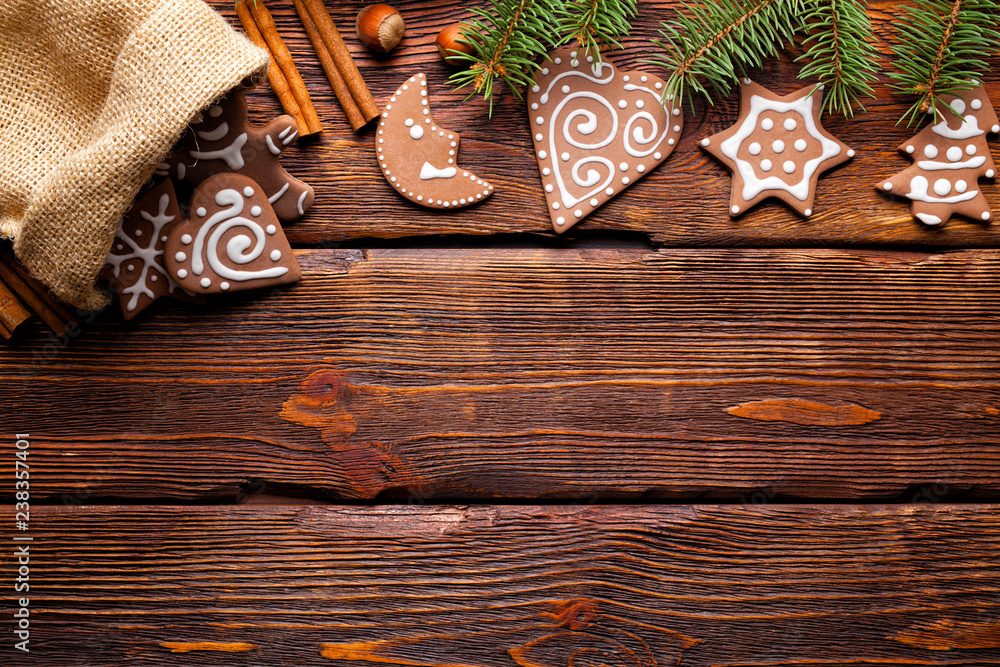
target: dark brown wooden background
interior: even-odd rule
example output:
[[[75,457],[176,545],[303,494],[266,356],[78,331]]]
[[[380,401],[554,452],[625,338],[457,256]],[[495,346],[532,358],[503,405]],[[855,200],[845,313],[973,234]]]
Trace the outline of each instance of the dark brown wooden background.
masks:
[[[372,130],[351,134],[290,5],[271,0],[272,13],[306,79],[327,129],[318,142],[289,150],[284,164],[318,190],[315,209],[287,230],[305,274],[300,284],[271,292],[220,297],[205,308],[169,303],[128,325],[110,308],[61,341],[38,328],[0,354],[4,536],[13,533],[13,432],[31,433],[32,654],[14,654],[9,614],[4,615],[0,663],[47,665],[395,665],[441,667],[597,667],[603,665],[1000,665],[1000,228],[957,218],[934,230],[912,221],[907,203],[877,194],[873,183],[909,164],[894,148],[916,130],[894,125],[908,100],[891,99],[884,75],[866,116],[827,119],[826,127],[858,152],[852,161],[821,178],[814,217],[807,221],[771,202],[734,221],[727,216],[730,176],[696,147],[696,140],[731,124],[738,113],[735,96],[687,116],[683,140],[665,164],[561,238],[551,234],[521,103],[507,93],[488,120],[484,103],[452,91],[432,41],[440,28],[464,16],[461,2],[399,2],[408,34],[393,56],[377,59],[360,47],[351,29],[360,2],[328,3],[379,103],[417,70],[427,73],[436,119],[463,134],[461,161],[497,185],[496,196],[476,208],[441,214],[406,203],[382,180],[372,155]],[[648,41],[677,3],[641,2],[633,36],[615,62],[631,68],[651,53]],[[781,93],[799,87],[788,55],[752,76]],[[879,0],[871,9],[880,38],[888,40],[899,7]],[[281,110],[266,87],[250,97],[254,120],[264,121]],[[12,597],[13,546],[2,561],[5,599]],[[987,90],[1000,102],[1000,60],[994,58]],[[999,215],[1000,186],[982,184]],[[229,1],[212,3],[232,21]]]

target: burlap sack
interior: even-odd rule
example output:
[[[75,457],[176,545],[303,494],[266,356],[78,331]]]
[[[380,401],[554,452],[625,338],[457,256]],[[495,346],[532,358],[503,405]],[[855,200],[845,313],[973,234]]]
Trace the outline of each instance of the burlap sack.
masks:
[[[107,299],[94,285],[108,252],[120,217],[194,115],[245,79],[262,75],[268,63],[267,54],[232,29],[225,20],[200,0],[0,0],[0,235],[14,239],[16,254],[32,273],[65,302],[87,309],[101,308]]]

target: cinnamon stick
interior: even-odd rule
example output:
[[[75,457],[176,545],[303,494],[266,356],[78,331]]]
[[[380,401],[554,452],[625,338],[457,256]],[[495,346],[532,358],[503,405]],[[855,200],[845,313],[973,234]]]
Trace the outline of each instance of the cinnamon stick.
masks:
[[[0,280],[0,337],[10,339],[25,322],[32,316],[24,307],[6,284]]]
[[[303,80],[297,69],[287,48],[278,33],[272,17],[263,0],[239,0],[237,7],[241,5],[248,10],[251,17],[268,47],[273,58],[283,75],[302,113],[306,129],[299,128],[301,135],[311,135],[322,131],[322,126]]]
[[[379,116],[380,112],[349,51],[325,7],[323,0],[301,0],[320,34],[321,38],[335,63],[366,123]]]
[[[330,52],[323,41],[322,36],[301,0],[293,0],[294,5],[326,75],[342,108],[353,130],[356,131],[365,126],[370,119],[365,119],[357,105],[351,92],[343,78]]]
[[[24,267],[19,264],[10,250],[5,247],[0,252],[0,278],[19,298],[28,308],[40,317],[51,330],[59,336],[63,336],[69,328],[70,323],[78,323],[78,319],[42,285],[32,278]]]
[[[236,7],[237,13],[247,35],[255,45],[268,51],[269,63],[267,74],[268,81],[286,113],[294,118],[301,134],[306,127],[306,120],[298,103],[290,88],[287,80],[281,70],[244,2],[239,2]]]

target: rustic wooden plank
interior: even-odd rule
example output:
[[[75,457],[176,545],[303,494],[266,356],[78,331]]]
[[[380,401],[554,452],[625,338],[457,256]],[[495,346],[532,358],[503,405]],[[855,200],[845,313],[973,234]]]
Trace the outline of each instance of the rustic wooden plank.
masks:
[[[31,554],[31,659],[49,667],[77,665],[383,665],[487,667],[581,665],[1000,665],[1000,517],[1000,506],[943,506],[625,507],[384,507],[380,508],[124,507],[38,508],[33,512]],[[0,651],[14,653],[8,639]]]
[[[291,242],[301,244],[340,243],[367,237],[387,238],[431,234],[552,234],[522,102],[509,94],[498,100],[491,120],[480,100],[465,101],[467,91],[453,92],[447,78],[452,71],[440,59],[433,41],[441,28],[465,16],[464,3],[412,0],[395,3],[407,22],[407,33],[400,47],[386,58],[367,52],[354,33],[354,20],[364,1],[327,3],[378,103],[383,105],[404,79],[421,70],[427,75],[437,121],[463,134],[461,162],[496,185],[496,195],[480,206],[444,213],[424,209],[401,198],[383,179],[374,158],[372,127],[355,136],[346,121],[290,2],[268,2],[278,26],[303,74],[327,130],[316,144],[290,149],[285,160],[288,169],[317,188],[315,208],[287,231]],[[731,125],[739,113],[736,95],[718,100],[715,109],[698,102],[693,116],[688,110],[684,132],[675,152],[664,164],[567,234],[576,238],[609,229],[641,233],[656,242],[673,246],[770,246],[871,244],[948,247],[997,247],[1000,243],[998,226],[957,219],[932,229],[912,220],[907,202],[877,193],[874,184],[910,164],[895,148],[916,131],[894,124],[910,101],[892,98],[886,76],[875,88],[878,99],[865,103],[870,112],[851,120],[828,118],[825,127],[857,151],[855,159],[821,178],[816,203],[817,213],[806,222],[780,204],[767,203],[734,222],[727,213],[731,181],[729,173],[696,146],[698,140]],[[640,15],[624,51],[613,56],[620,67],[637,68],[654,52],[648,41],[680,2],[640,2]],[[796,89],[797,66],[787,57],[751,74],[762,83],[783,93]],[[883,51],[891,37],[891,24],[899,18],[898,3],[876,0],[871,11]],[[251,97],[254,118],[263,121],[281,111],[276,99],[266,87]],[[991,98],[1000,105],[1000,59],[992,58],[993,72],[986,81]],[[983,190],[1000,216],[1000,185],[983,182]],[[237,25],[230,0],[212,0],[212,4]]]
[[[617,499],[704,499],[752,502],[786,499],[997,499],[1000,486],[1000,350],[997,345],[1000,250],[933,254],[818,250],[673,250],[583,247],[566,250],[534,248],[297,251],[305,274],[300,284],[268,294],[235,294],[216,299],[206,308],[171,303],[128,325],[111,310],[90,324],[67,346],[38,332],[0,353],[0,412],[7,432],[31,432],[35,502],[76,503],[119,497],[233,501],[260,494],[324,499],[377,497],[414,502],[452,498],[558,498],[580,502]]]

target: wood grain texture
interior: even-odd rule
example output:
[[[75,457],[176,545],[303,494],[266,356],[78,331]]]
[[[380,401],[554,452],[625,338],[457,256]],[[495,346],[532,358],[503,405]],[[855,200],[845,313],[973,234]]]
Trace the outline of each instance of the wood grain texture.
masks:
[[[462,163],[496,186],[496,194],[482,205],[445,213],[425,209],[403,199],[385,182],[374,158],[373,127],[355,136],[347,122],[291,3],[274,0],[267,5],[307,84],[326,129],[317,143],[287,150],[284,162],[289,171],[316,187],[316,203],[306,217],[286,230],[293,244],[351,243],[362,237],[390,238],[434,234],[470,235],[524,233],[552,236],[523,103],[508,92],[498,99],[491,119],[482,100],[465,100],[468,91],[454,92],[447,79],[451,71],[439,57],[433,40],[441,29],[467,15],[464,2],[407,0],[395,3],[406,21],[407,32],[400,46],[388,56],[376,56],[359,43],[353,27],[361,1],[326,3],[377,102],[382,106],[405,79],[421,70],[426,74],[436,119],[462,135]],[[827,129],[857,151],[855,159],[820,178],[814,217],[804,221],[779,203],[766,203],[735,221],[728,214],[731,179],[727,171],[696,146],[698,140],[732,125],[739,113],[737,95],[717,100],[715,109],[698,102],[693,116],[687,108],[684,132],[676,151],[663,165],[566,234],[570,237],[585,237],[601,230],[619,230],[646,235],[655,242],[672,246],[782,246],[863,245],[945,247],[996,247],[1000,245],[999,227],[956,218],[935,229],[913,221],[907,201],[876,192],[875,183],[911,164],[895,149],[918,130],[894,125],[911,100],[891,97],[887,75],[875,88],[878,99],[865,101],[869,112],[849,121],[839,117],[825,119]],[[654,51],[648,40],[658,36],[659,22],[669,18],[680,2],[640,2],[632,36],[612,59],[624,69],[638,68]],[[792,52],[751,76],[782,94],[800,87]],[[899,14],[898,3],[877,0],[870,4],[873,21],[884,52]],[[266,87],[250,97],[252,116],[262,122],[281,112],[276,98]],[[986,87],[994,102],[1000,105],[1000,60],[994,58]],[[983,191],[994,206],[994,217],[1000,215],[1000,186],[982,180]],[[211,4],[238,26],[230,0],[212,0]]]
[[[39,508],[32,514],[32,660],[50,667],[85,665],[243,665],[487,667],[657,666],[930,665],[1000,665],[995,623],[1000,613],[1000,505],[896,507],[793,506],[743,509],[739,507],[575,507],[279,508],[117,507]],[[11,656],[10,641],[0,644],[0,655]]]
[[[376,498],[417,503],[442,499],[543,498],[586,502],[711,499],[749,503],[795,499],[899,499],[909,502],[998,498],[1000,491],[1000,356],[996,335],[1000,302],[1000,252],[897,253],[826,250],[672,250],[583,247],[563,250],[532,248],[297,251],[305,278],[287,290],[217,297],[207,309],[172,303],[129,325],[111,312],[86,325],[67,347],[36,332],[0,354],[0,411],[8,431],[32,433],[33,501],[70,504],[112,498],[246,501],[261,495],[331,500]]]

